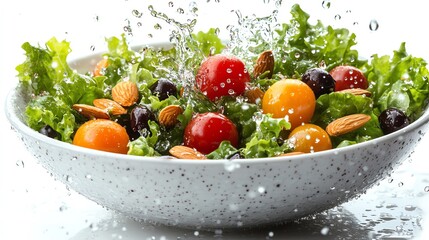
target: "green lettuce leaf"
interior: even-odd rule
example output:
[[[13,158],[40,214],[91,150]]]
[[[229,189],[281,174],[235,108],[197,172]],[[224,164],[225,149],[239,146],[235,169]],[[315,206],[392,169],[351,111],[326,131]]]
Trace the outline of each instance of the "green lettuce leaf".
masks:
[[[278,139],[282,131],[290,129],[291,125],[284,119],[273,118],[268,115],[257,112],[253,115],[253,119],[256,123],[256,129],[250,137],[250,141],[246,143],[245,147],[241,151],[242,156],[246,158],[252,158],[269,157],[276,156],[280,154],[291,150],[287,144],[279,144]]]
[[[391,107],[400,109],[413,121],[422,115],[428,102],[429,92],[429,71],[427,68],[427,62],[421,58],[414,57],[406,52],[405,43],[402,43],[397,51],[395,51],[392,57],[385,55],[383,56],[373,55],[371,61],[366,67],[365,73],[370,83],[369,89],[372,93],[375,105],[379,112]]]
[[[158,153],[155,149],[155,145],[158,141],[158,138],[160,134],[160,129],[157,123],[153,121],[148,122],[151,134],[150,134],[146,137],[141,136],[137,139],[129,143],[129,149],[127,154],[129,155],[142,156],[158,156],[162,155]]]
[[[233,147],[229,141],[222,141],[219,147],[214,151],[207,155],[206,155],[208,159],[228,159],[233,155],[239,153],[239,149],[238,151],[234,146]]]
[[[75,121],[79,119],[73,117],[74,111],[71,106],[76,103],[92,104],[94,99],[104,97],[103,84],[104,86],[103,78],[94,79],[86,75],[77,73],[71,69],[67,62],[67,57],[71,50],[68,41],[59,41],[55,38],[51,38],[46,44],[45,48],[32,46],[28,43],[24,43],[22,47],[25,51],[26,59],[23,63],[17,66],[18,76],[20,83],[29,87],[31,93],[34,97],[29,102],[26,112],[28,125],[34,129],[38,130],[45,125],[49,125],[61,135],[61,139],[66,142],[71,142],[71,135],[79,123]]]

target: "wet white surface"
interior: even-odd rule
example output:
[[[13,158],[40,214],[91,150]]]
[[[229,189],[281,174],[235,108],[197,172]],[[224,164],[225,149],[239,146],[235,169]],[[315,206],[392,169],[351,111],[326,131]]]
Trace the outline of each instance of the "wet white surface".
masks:
[[[3,102],[8,90],[16,84],[14,67],[24,59],[19,45],[26,41],[43,42],[53,36],[60,38],[65,37],[72,42],[73,56],[79,56],[91,53],[91,46],[95,46],[97,50],[102,50],[103,36],[110,36],[122,32],[128,16],[132,24],[136,24],[136,19],[131,17],[131,8],[143,9],[135,1],[125,0],[107,4],[102,1],[56,1],[52,0],[30,1],[19,0],[12,2],[0,2],[0,59],[0,94],[1,98],[0,117],[0,201],[0,239],[33,239],[37,240],[66,239],[235,239],[429,239],[429,165],[428,152],[429,136],[427,135],[416,148],[414,155],[396,170],[392,175],[360,197],[331,210],[301,221],[267,228],[236,231],[215,231],[207,232],[196,229],[185,230],[139,223],[104,208],[68,189],[49,175],[26,150],[21,142],[12,130],[4,115]],[[400,40],[407,41],[411,51],[423,56],[429,56],[421,30],[425,21],[419,16],[426,9],[423,1],[411,0],[405,5],[391,4],[387,10],[379,3],[367,8],[366,14],[359,17],[359,26],[367,25],[372,18],[377,18],[380,24],[379,34],[385,32],[382,36],[370,32],[364,41],[375,41],[366,51],[374,50],[382,39],[390,38],[383,46],[390,49],[398,48]],[[364,11],[356,10],[357,4],[350,1],[353,17]],[[391,14],[383,17],[379,17],[383,8]],[[345,22],[348,15],[342,10],[338,10]],[[110,8],[99,8],[100,4],[105,4]],[[320,9],[322,1],[317,1]],[[408,19],[410,23],[404,23],[404,19]],[[355,20],[349,16],[349,21]]]

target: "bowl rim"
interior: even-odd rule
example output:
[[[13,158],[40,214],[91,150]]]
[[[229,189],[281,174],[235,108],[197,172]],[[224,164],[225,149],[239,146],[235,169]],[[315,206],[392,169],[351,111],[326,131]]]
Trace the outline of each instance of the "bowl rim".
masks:
[[[166,156],[157,157],[139,156],[130,155],[106,152],[73,145],[73,144],[54,139],[39,133],[25,124],[15,113],[14,108],[14,98],[16,98],[21,85],[19,84],[14,88],[12,88],[6,96],[5,107],[5,113],[8,120],[12,127],[17,131],[31,137],[37,141],[72,152],[77,152],[96,157],[101,157],[113,159],[119,159],[129,161],[137,161],[158,163],[199,165],[203,164],[208,165],[217,164],[224,165],[227,163],[232,161],[239,164],[262,163],[266,163],[282,161],[300,161],[309,157],[316,158],[322,158],[331,155],[338,155],[344,152],[354,151],[358,149],[376,145],[380,142],[387,141],[391,139],[401,138],[402,134],[415,130],[429,121],[429,111],[425,110],[423,114],[419,118],[409,125],[395,132],[364,142],[348,146],[318,152],[294,155],[262,158],[234,159],[207,159],[203,160],[181,159],[170,158]]]

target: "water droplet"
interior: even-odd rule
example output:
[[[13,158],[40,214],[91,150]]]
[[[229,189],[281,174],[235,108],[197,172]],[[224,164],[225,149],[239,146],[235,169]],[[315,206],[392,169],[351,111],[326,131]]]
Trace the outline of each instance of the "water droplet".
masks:
[[[168,3],[169,8],[170,7],[174,7],[174,3],[171,1],[169,2]]]
[[[320,233],[323,235],[327,235],[329,231],[329,227],[326,227],[326,226],[322,228]]]
[[[239,209],[239,205],[234,203],[230,204],[229,205],[229,209],[234,212],[234,211],[238,211]]]
[[[135,9],[133,10],[132,11],[133,16],[138,17],[136,18],[141,18],[143,14],[144,13],[142,13],[139,11]]]
[[[329,9],[331,5],[331,4],[330,0],[326,0],[322,1],[322,7],[326,9]]]
[[[17,160],[16,162],[16,166],[24,168],[24,161],[22,160]]]
[[[93,177],[89,174],[88,174],[84,176],[86,177],[84,178],[90,179]]]
[[[270,231],[268,234],[269,237],[273,237],[274,236],[274,232]]]
[[[178,8],[177,11],[179,14],[184,14],[184,12],[185,12],[183,8]]]
[[[199,231],[195,231],[194,234],[194,236],[199,236]]]
[[[62,212],[68,209],[69,208],[65,205],[61,205],[59,208],[59,211]]]
[[[369,29],[372,31],[377,31],[379,27],[379,25],[378,21],[377,21],[373,19],[373,20],[370,21],[369,25]]]
[[[72,177],[68,175],[66,177],[66,181],[70,183],[74,182],[73,181]]]
[[[296,59],[299,59],[301,56],[302,55],[298,52],[296,52],[295,55],[294,55]]]
[[[429,186],[426,186],[424,189],[425,192],[429,192]]]
[[[198,7],[196,2],[192,1],[191,3],[190,1],[189,7],[189,11],[195,15],[196,15],[198,11]]]
[[[226,71],[228,73],[232,73],[232,69],[231,68],[227,68]]]
[[[154,26],[154,29],[159,30],[163,29],[162,28],[162,26],[158,23],[157,22]]]
[[[380,215],[380,219],[387,221],[393,220],[397,218],[393,217],[393,215],[389,213],[381,213]]]
[[[224,167],[226,171],[231,172],[232,172],[237,169],[240,168],[240,164],[233,161],[227,161],[226,163],[225,161]]]
[[[262,194],[265,192],[265,188],[263,186],[259,186],[261,187],[258,187],[258,191],[261,195]]]
[[[338,14],[334,16],[334,19],[337,20],[341,20],[341,15]]]
[[[405,208],[406,211],[413,211],[418,207],[411,205],[406,205]]]
[[[90,48],[91,51],[95,51],[95,46],[93,45],[91,45]]]
[[[91,230],[92,231],[97,231],[99,229],[97,225],[92,223],[89,225],[89,227]]]
[[[398,185],[398,187],[401,187],[405,184],[403,182],[399,182]]]

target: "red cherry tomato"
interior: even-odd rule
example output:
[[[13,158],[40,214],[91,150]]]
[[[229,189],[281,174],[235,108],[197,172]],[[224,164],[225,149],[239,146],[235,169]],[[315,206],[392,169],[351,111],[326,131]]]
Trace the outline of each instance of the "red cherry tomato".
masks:
[[[201,65],[196,76],[196,82],[197,86],[210,100],[214,101],[223,96],[229,96],[227,95],[236,96],[240,95],[245,91],[246,83],[250,81],[250,76],[244,64],[241,60],[234,56],[219,54],[207,58]]]
[[[364,89],[368,88],[368,82],[366,78],[361,70],[355,67],[351,66],[338,66],[334,68],[329,72],[336,82],[335,85],[335,91],[341,91],[339,90],[358,88]]]
[[[234,123],[225,116],[219,113],[206,112],[208,113],[197,114],[190,122],[185,129],[184,138],[184,145],[195,149],[204,154],[207,154],[217,149],[222,141],[227,140],[235,147],[238,147],[239,141],[239,137],[238,132]]]

